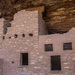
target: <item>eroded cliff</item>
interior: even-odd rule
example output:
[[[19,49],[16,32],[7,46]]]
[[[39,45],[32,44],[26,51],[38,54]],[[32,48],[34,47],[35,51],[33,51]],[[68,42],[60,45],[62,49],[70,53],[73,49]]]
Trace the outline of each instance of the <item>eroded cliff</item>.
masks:
[[[2,17],[10,21],[14,20],[13,19],[14,14],[19,11],[23,9],[32,11],[35,10],[39,10],[39,11],[43,18],[46,24],[46,26],[48,30],[49,34],[60,33],[64,33],[68,31],[73,27],[75,27],[75,0],[0,0],[0,17]]]

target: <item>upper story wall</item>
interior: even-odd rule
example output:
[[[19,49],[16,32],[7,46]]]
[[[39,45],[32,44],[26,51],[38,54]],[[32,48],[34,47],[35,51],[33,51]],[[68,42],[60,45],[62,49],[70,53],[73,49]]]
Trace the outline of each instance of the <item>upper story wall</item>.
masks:
[[[35,35],[41,34],[39,35],[46,34],[46,30],[45,23],[42,18],[38,12],[39,11],[27,11],[23,10],[18,12],[14,15],[14,20],[9,23],[11,23],[11,27],[9,28],[7,28],[7,34],[4,36],[6,36],[12,33],[12,34],[16,34],[25,33],[25,34],[32,33]],[[3,31],[4,19],[0,19],[0,32],[1,30],[0,35],[3,35]]]
[[[38,11],[27,11],[23,10],[21,11],[20,11],[14,15],[14,19],[11,23],[12,27],[8,28],[8,33],[6,34],[12,34],[10,33],[14,34],[17,33],[15,34],[25,33],[25,34],[29,33],[33,33],[35,36],[37,34],[38,36]]]
[[[61,53],[66,51],[63,50],[63,43],[68,43],[72,42],[73,50],[70,52],[74,51],[75,53],[75,45],[74,47],[75,43],[75,28],[73,28],[68,32],[63,34],[59,34],[45,35],[40,35],[39,38],[39,47],[40,51],[45,52],[45,44],[53,44],[53,51],[51,52],[50,50],[51,54],[53,53],[57,54],[56,53],[58,54],[60,53],[63,54]],[[67,52],[70,51],[69,49]]]
[[[47,30],[44,20],[42,18],[38,12],[38,19],[39,31],[39,35],[44,35],[48,33]]]

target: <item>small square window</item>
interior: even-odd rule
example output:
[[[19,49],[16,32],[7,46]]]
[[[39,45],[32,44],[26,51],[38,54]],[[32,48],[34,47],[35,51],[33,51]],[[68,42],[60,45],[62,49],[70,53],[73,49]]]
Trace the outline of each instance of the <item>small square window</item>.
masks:
[[[53,51],[53,45],[51,44],[45,44],[45,51]]]
[[[63,50],[72,50],[72,43],[64,43],[63,46]]]
[[[25,37],[25,34],[22,34],[22,37]]]
[[[11,39],[11,37],[8,38]]]
[[[3,41],[5,38],[5,36],[3,36]]]
[[[31,33],[29,33],[29,36],[33,36],[33,34]]]
[[[14,38],[17,38],[19,36],[16,34],[15,33]]]

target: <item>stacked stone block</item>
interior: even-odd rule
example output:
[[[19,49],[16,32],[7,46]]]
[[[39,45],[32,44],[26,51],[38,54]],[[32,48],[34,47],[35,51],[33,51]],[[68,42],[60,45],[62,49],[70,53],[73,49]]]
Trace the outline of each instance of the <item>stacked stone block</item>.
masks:
[[[3,23],[4,19],[0,19],[0,59],[2,59],[2,61],[0,61],[0,63],[1,67],[0,65],[1,72],[0,74],[5,75],[75,75],[75,49],[74,51],[75,47],[74,45],[75,43],[75,38],[74,31],[75,33],[75,28],[71,29],[71,31],[68,31],[70,32],[64,34],[60,34],[46,35],[44,34],[48,34],[47,33],[44,21],[42,19],[38,13],[38,11],[27,11],[23,10],[21,11],[20,11],[14,15],[14,19],[11,23],[11,27],[7,29],[9,30],[8,31],[7,34],[4,35],[3,32]],[[51,58],[50,57],[54,55],[60,55],[61,57],[61,64],[62,70],[60,71],[51,71],[51,61],[50,63]],[[25,65],[21,65],[21,53],[28,53],[28,63],[29,61],[28,65],[24,66]],[[72,42],[73,50],[69,51],[63,51],[63,43],[65,42]],[[53,51],[47,52],[45,50],[44,44],[53,44]],[[31,33],[34,35],[32,36],[28,35]],[[22,34],[25,34],[25,37],[22,36]],[[15,33],[17,36],[17,38],[15,38]],[[4,37],[5,35],[5,39],[3,39],[3,35]]]
[[[69,32],[64,34],[60,34],[46,35],[40,35],[39,38],[39,49],[42,57],[43,54],[42,63],[43,61],[43,69],[46,74],[51,75],[49,74],[54,75],[74,75],[75,73],[74,71],[75,67],[74,69],[75,62],[74,64],[75,60],[75,45],[74,47],[75,43],[75,38],[74,40],[75,35],[73,35],[75,31],[75,28],[72,28]],[[51,68],[51,56],[55,56],[56,55],[60,55],[61,59],[61,71],[52,71]],[[68,42],[72,42],[72,50],[63,50],[63,43],[70,43]],[[49,52],[45,51],[45,44],[53,44],[53,51],[47,51]]]
[[[0,59],[0,75],[3,75],[3,61],[4,60]]]

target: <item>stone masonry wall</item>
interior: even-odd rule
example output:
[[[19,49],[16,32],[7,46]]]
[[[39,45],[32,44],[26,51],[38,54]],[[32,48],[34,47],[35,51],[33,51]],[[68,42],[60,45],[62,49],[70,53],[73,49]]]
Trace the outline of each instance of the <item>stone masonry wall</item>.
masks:
[[[21,11],[20,11],[14,15],[14,19],[11,23],[11,27],[7,29],[9,30],[8,31],[6,35],[3,34],[3,23],[4,19],[0,19],[0,59],[4,60],[3,61],[3,75],[75,75],[75,46],[74,47],[75,43],[75,38],[74,31],[75,33],[75,28],[71,29],[68,33],[62,34],[47,35],[43,35],[46,34],[45,31],[46,28],[42,25],[44,25],[43,21],[39,15],[38,16],[38,11],[30,11],[32,12],[23,10]],[[60,55],[61,57],[61,64],[62,70],[60,71],[51,71],[51,64],[50,60],[51,58],[49,57],[54,55]],[[28,53],[28,66],[22,66],[20,62],[21,60],[20,61],[21,56],[21,53]],[[63,43],[67,43],[65,42],[72,42],[72,45],[73,49],[71,50],[64,51],[63,48]],[[53,44],[53,51],[47,52],[45,52],[45,49],[44,44]],[[17,34],[17,38],[15,38],[14,34]],[[32,36],[28,35],[31,33],[34,35]],[[22,36],[22,34],[25,34],[25,37]],[[5,37],[3,40],[3,36]]]
[[[0,75],[3,75],[3,61],[4,60],[0,59]]]
[[[38,23],[39,27],[38,25],[39,29],[38,27],[39,35],[44,35],[48,34],[48,32],[44,21],[41,17],[39,13],[38,14]]]
[[[40,57],[42,57],[41,60],[42,62],[40,63],[44,65],[43,66],[42,70],[43,70],[45,74],[50,75],[50,74],[53,75],[75,75],[75,38],[74,31],[75,33],[75,28],[72,28],[69,32],[64,34],[60,34],[46,35],[40,35],[39,38],[39,43]],[[51,68],[51,56],[55,56],[56,55],[60,55],[61,59],[61,71],[52,71]],[[68,42],[72,42],[72,50],[63,50],[63,43],[70,43]],[[47,51],[46,53],[45,48],[45,44],[53,44],[53,51]]]
[[[8,27],[8,31],[6,35],[3,35],[3,30],[2,28],[3,22],[2,18],[1,21],[0,19],[1,23],[0,27],[2,30],[1,29],[0,39],[0,58],[3,59],[3,75],[32,75],[36,73],[38,74],[39,72],[39,64],[38,59],[39,61],[38,54],[39,56],[38,45],[38,41],[39,43],[38,38],[39,40],[38,33],[38,11],[31,12],[23,10],[19,12],[14,15],[14,19],[11,23],[12,26],[9,29]],[[20,63],[21,52],[22,53],[28,53],[29,56],[28,57],[29,65],[27,66],[22,66]],[[29,33],[32,33],[33,35],[34,36],[29,36]],[[17,38],[14,37],[15,34],[17,34]],[[22,34],[25,34],[25,37],[22,37]],[[3,39],[3,36],[5,36],[5,39]],[[13,62],[15,63],[12,63]]]

